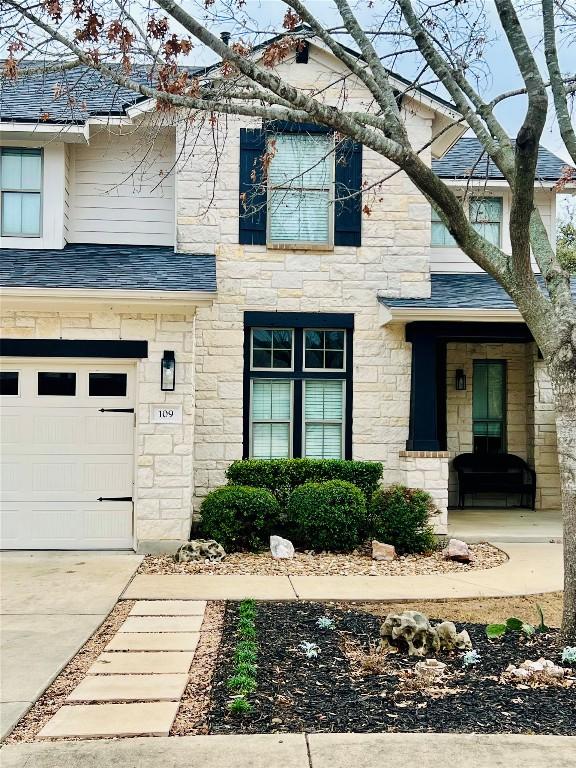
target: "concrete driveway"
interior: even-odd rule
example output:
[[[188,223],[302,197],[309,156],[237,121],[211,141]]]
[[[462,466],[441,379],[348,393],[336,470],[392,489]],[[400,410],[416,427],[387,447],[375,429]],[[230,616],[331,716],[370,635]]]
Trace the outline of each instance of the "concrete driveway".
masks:
[[[83,552],[11,552],[0,554],[0,583],[1,605],[0,632],[0,739],[4,738],[106,617],[143,558],[135,554]]]

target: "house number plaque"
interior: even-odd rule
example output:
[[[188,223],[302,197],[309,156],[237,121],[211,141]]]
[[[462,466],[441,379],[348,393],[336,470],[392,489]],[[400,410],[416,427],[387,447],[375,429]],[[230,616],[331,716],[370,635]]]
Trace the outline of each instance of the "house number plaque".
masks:
[[[176,405],[162,404],[164,405],[151,405],[151,423],[168,424],[182,424],[182,406]]]

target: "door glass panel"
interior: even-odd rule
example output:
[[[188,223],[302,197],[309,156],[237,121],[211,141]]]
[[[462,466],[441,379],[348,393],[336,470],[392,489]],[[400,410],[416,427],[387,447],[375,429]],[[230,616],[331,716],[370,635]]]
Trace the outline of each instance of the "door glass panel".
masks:
[[[485,361],[475,360],[473,374],[473,422],[474,452],[484,454],[502,453],[506,451],[506,361]]]
[[[12,372],[4,371],[0,373],[0,395],[18,395],[18,372]]]
[[[127,390],[127,373],[97,372],[89,373],[89,396],[116,397],[122,397],[126,396]]]
[[[38,395],[65,396],[74,396],[76,393],[76,373],[72,372],[38,372]]]

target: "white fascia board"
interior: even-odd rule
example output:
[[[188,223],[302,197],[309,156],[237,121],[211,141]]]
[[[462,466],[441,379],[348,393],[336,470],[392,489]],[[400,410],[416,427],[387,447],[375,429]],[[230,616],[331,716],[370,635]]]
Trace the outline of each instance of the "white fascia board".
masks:
[[[519,310],[515,309],[465,308],[445,308],[389,307],[380,303],[380,325],[418,321],[464,321],[487,322],[508,322],[521,323],[525,322]]]
[[[509,183],[503,179],[487,179],[477,178],[473,179],[441,177],[443,182],[448,186],[464,189],[465,188],[486,188],[509,189]],[[543,181],[536,179],[534,184],[535,188],[539,188],[553,191],[556,185],[556,181]],[[568,184],[560,190],[558,194],[573,193],[576,191],[576,184]]]
[[[20,287],[1,287],[0,298],[4,309],[30,308],[59,309],[88,308],[95,307],[101,309],[106,306],[112,309],[120,307],[131,307],[148,310],[153,309],[170,312],[174,310],[187,311],[194,307],[210,305],[216,297],[216,292],[200,291],[178,291],[102,289],[54,288]]]
[[[27,138],[31,140],[40,138],[44,140],[52,139],[57,136],[62,142],[75,142],[88,141],[88,129],[86,124],[79,125],[75,124],[40,123],[36,122],[30,123],[1,121],[0,124],[0,132],[5,139],[9,138],[8,134],[12,134],[21,139]],[[29,137],[24,135],[29,133]]]

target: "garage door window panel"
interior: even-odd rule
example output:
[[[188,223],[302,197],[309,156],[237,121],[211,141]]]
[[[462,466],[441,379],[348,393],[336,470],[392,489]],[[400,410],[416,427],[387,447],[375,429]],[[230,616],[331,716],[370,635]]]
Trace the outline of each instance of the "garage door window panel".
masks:
[[[0,396],[19,396],[19,373],[16,371],[2,371],[0,374]]]
[[[38,372],[38,396],[76,396],[76,372]]]
[[[89,375],[89,397],[125,397],[127,393],[127,373],[100,372],[91,372]]]

